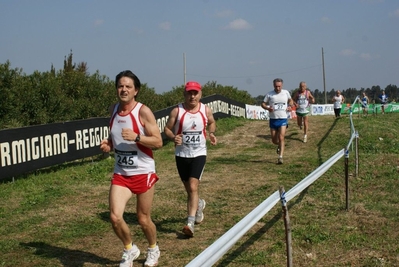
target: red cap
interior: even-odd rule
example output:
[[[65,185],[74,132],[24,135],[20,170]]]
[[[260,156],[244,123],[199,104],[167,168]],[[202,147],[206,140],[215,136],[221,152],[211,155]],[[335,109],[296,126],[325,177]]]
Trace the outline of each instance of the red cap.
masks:
[[[201,91],[201,86],[198,82],[194,81],[190,81],[186,83],[185,87],[185,91],[190,91],[192,90],[197,91]]]

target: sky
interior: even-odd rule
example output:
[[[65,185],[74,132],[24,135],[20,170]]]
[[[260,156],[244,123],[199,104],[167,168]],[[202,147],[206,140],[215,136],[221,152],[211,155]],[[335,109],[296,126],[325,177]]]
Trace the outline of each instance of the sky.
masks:
[[[309,89],[322,91],[369,88],[378,84],[382,89],[391,84],[399,87],[399,1],[395,0],[146,0],[0,0],[0,63],[4,64],[9,59],[12,68],[21,68],[27,76],[35,71],[45,72],[50,70],[52,65],[58,70],[63,68],[64,59],[72,49],[74,63],[86,62],[91,75],[97,71],[113,80],[120,71],[129,69],[135,73],[141,81],[160,94],[182,85],[187,81],[194,80],[203,84],[212,81],[224,86],[232,86],[246,91],[254,97],[265,94],[273,89],[272,82],[276,77],[284,79],[284,89],[291,90],[297,89],[300,81],[305,81]]]

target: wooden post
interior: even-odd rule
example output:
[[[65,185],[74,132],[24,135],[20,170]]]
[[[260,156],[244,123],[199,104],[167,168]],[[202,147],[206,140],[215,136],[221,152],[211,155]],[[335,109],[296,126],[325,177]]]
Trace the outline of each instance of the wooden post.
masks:
[[[345,149],[345,179],[346,203],[346,210],[349,211],[349,153],[348,149]]]
[[[282,206],[284,222],[286,235],[286,243],[287,263],[287,267],[292,267],[292,243],[291,230],[289,216],[287,206],[286,204],[285,193],[284,187],[280,186],[279,190],[280,194],[280,199]]]

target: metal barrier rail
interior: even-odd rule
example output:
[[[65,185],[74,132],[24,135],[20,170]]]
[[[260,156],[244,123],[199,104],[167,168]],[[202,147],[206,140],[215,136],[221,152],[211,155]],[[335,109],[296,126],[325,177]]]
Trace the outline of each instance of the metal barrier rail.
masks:
[[[185,267],[209,267],[216,263],[240,238],[274,207],[280,201],[280,195],[279,191],[276,191],[271,195],[236,224],[189,263]],[[349,152],[348,150],[354,139],[358,137],[353,124],[352,113],[352,107],[358,99],[357,96],[350,109],[350,124],[351,134],[350,139],[346,148],[339,151],[302,180],[287,192],[286,192],[284,197],[287,202],[299,194],[320,177],[343,156],[348,156]]]
[[[259,205],[228,231],[207,248],[188,264],[186,267],[212,266],[251,228],[275,206],[279,202],[280,198],[279,191],[276,191]],[[306,188],[321,176],[344,155],[344,149],[342,149],[315,170],[296,185],[285,194],[287,202],[303,191]]]

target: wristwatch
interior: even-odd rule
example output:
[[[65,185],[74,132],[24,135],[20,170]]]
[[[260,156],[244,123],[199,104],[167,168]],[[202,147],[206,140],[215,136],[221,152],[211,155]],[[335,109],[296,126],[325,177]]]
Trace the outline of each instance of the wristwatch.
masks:
[[[137,134],[137,135],[134,141],[136,142],[136,143],[140,141],[140,134]]]

